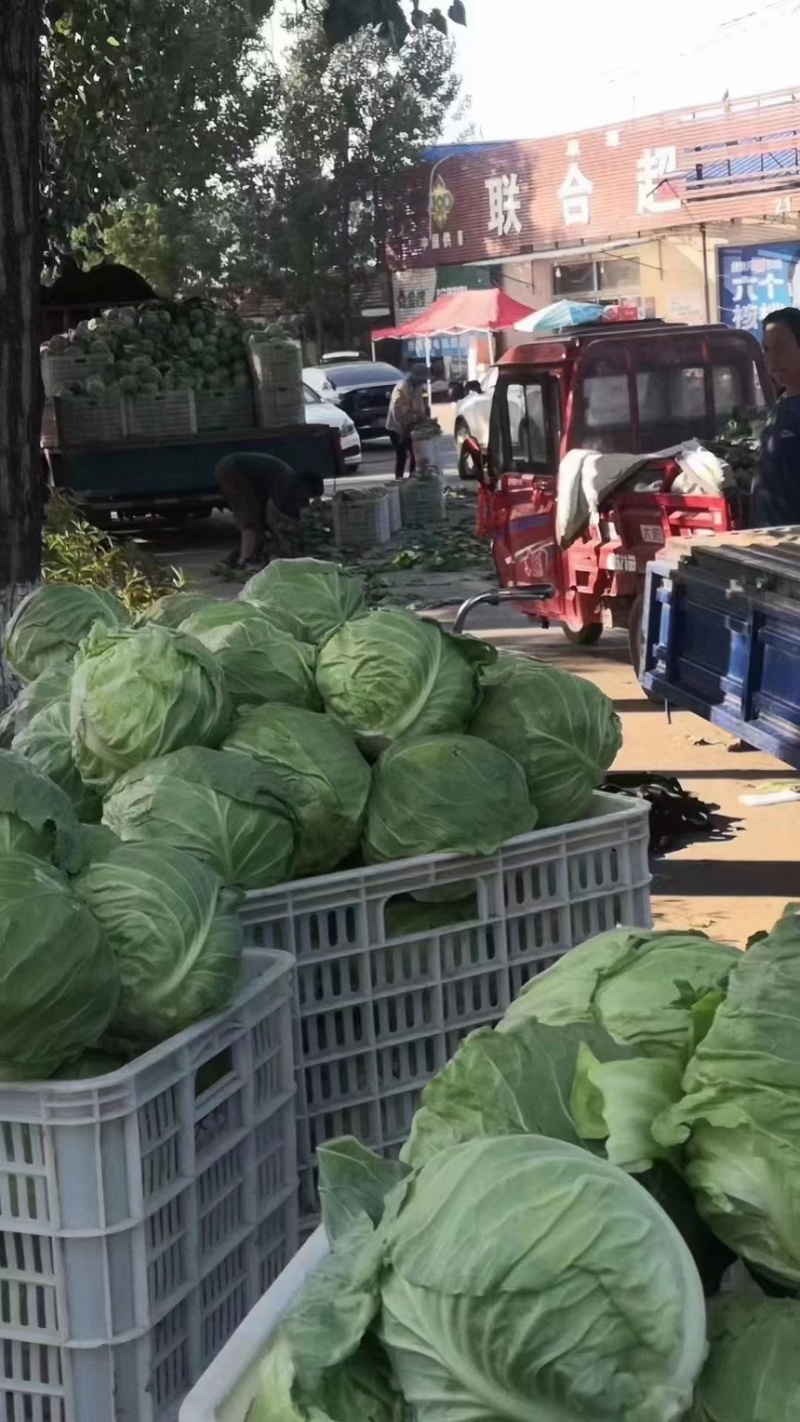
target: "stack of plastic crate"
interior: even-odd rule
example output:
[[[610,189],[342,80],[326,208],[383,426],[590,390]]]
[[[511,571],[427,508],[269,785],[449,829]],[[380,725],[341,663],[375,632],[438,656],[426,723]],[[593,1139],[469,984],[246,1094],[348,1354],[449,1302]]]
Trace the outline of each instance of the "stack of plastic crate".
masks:
[[[283,954],[251,950],[246,956],[248,982],[227,1011],[170,1039],[126,1067],[94,1081],[0,1084],[0,1416],[14,1422],[175,1422],[181,1400],[257,1301],[291,1260],[297,1248],[297,1186],[291,1003],[292,960]]]
[[[381,1153],[396,1153],[406,1138],[422,1087],[445,1065],[466,1032],[497,1022],[527,982],[578,943],[619,924],[650,925],[647,804],[597,792],[589,819],[560,828],[538,831],[511,841],[490,858],[441,855],[352,870],[249,894],[242,911],[246,934],[253,944],[287,951],[296,956],[299,1164],[303,1234],[314,1227],[318,1213],[314,1161],[319,1143],[350,1133]],[[397,911],[434,893],[437,927],[410,932]]]

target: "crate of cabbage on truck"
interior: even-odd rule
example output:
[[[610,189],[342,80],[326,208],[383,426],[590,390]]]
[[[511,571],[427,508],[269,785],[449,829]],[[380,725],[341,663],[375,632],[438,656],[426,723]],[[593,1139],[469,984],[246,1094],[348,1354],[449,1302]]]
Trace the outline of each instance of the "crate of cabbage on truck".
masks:
[[[250,360],[252,341],[257,339],[259,351],[296,351],[295,344],[279,326],[253,332],[238,316],[207,303],[148,302],[136,308],[112,308],[66,333],[53,336],[42,349],[42,371],[46,397],[43,444],[51,485],[69,492],[94,511],[147,512],[177,507],[194,512],[209,511],[221,502],[214,471],[225,454],[240,452],[272,454],[299,470],[332,479],[345,472],[337,433],[329,428],[288,422],[261,429],[261,371],[271,366]],[[301,384],[298,399],[287,411],[303,408]]]

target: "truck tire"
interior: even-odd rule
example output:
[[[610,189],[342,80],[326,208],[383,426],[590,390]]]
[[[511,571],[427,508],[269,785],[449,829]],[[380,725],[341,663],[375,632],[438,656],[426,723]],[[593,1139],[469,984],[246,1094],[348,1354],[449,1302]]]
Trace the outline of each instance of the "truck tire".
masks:
[[[565,623],[561,623],[563,633],[568,641],[576,646],[588,647],[596,645],[601,639],[603,632],[603,625],[601,621],[574,628]]]

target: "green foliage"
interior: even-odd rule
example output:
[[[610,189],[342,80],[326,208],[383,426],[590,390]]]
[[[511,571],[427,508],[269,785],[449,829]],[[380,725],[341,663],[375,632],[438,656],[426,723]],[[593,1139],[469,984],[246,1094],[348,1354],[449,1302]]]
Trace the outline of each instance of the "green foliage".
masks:
[[[391,192],[397,177],[412,164],[421,148],[440,138],[444,120],[458,93],[451,41],[432,30],[411,31],[398,53],[387,31],[372,27],[382,12],[400,22],[403,14],[394,0],[336,6],[351,17],[337,34],[344,41],[331,48],[324,33],[322,0],[312,0],[290,29],[291,47],[281,81],[275,115],[275,154],[267,174],[272,199],[265,226],[275,269],[279,272],[291,309],[306,316],[318,340],[326,328],[345,337],[357,311],[359,292],[355,273],[382,261]]]
[[[66,495],[58,493],[48,502],[45,515],[43,559],[43,577],[47,583],[77,585],[102,589],[116,594],[131,613],[144,612],[159,599],[185,589],[184,575],[177,569],[169,568],[135,553],[124,544],[100,530],[86,519],[77,504]]]
[[[144,5],[128,0],[46,0],[42,64],[46,144],[44,196],[53,238],[62,240],[74,226],[88,222],[96,232],[98,216],[109,203],[140,186],[149,202],[179,197],[188,204],[204,193],[210,178],[222,183],[234,176],[262,136],[274,92],[270,57],[259,36],[262,23],[272,9],[272,0],[228,0],[221,6],[210,0],[150,0]]]

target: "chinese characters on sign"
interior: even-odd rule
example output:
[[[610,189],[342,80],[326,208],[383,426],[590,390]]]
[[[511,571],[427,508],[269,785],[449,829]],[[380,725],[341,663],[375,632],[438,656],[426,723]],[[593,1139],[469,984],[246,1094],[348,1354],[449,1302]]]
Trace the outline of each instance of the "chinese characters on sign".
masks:
[[[670,180],[678,179],[677,147],[661,147],[653,149],[645,149],[637,164],[638,212],[643,215],[664,213],[681,210],[681,201]]]
[[[558,191],[558,196],[561,201],[564,224],[567,226],[586,225],[590,222],[590,201],[595,185],[582,172],[577,161],[572,161],[569,166],[566,177]]]
[[[720,316],[724,323],[737,329],[756,332],[767,315],[773,310],[786,305],[800,306],[800,246],[796,243],[776,243],[768,246],[737,248],[720,248],[719,255]]]
[[[522,200],[518,175],[514,174],[491,177],[485,181],[489,204],[489,213],[488,230],[502,236],[514,233],[519,234],[523,231],[520,216]]]

